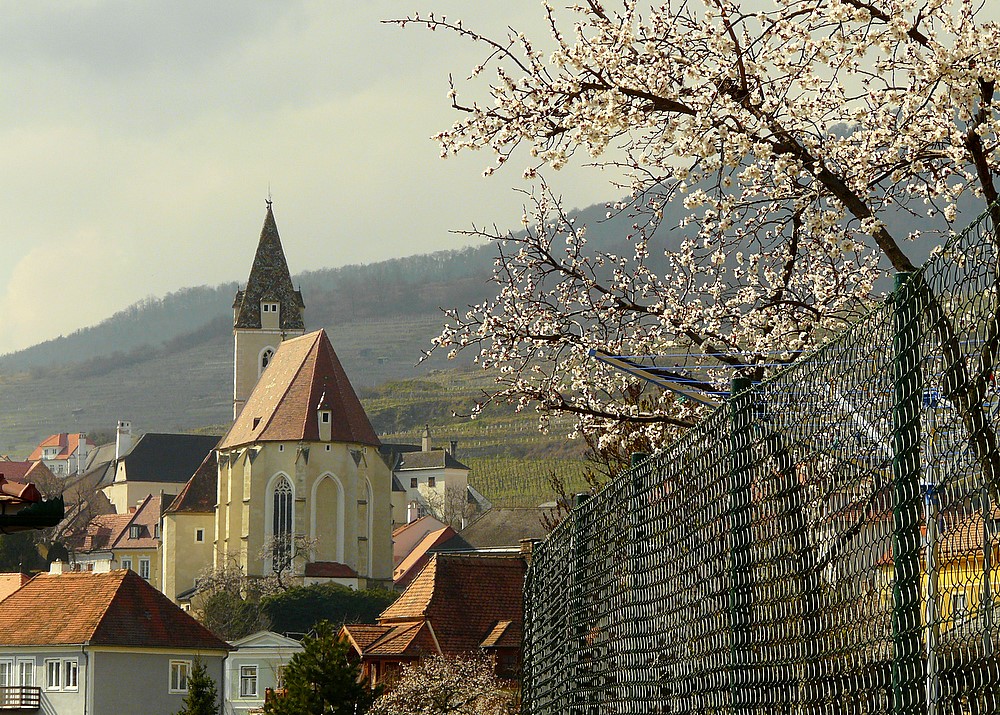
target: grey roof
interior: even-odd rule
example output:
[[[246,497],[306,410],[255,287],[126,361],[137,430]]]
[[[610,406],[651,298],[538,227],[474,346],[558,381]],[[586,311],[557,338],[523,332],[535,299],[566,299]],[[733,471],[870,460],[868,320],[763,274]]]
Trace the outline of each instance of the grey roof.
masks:
[[[268,202],[266,215],[255,256],[245,290],[238,291],[234,301],[234,328],[261,329],[260,304],[264,299],[280,303],[280,329],[285,330],[304,330],[303,312],[304,304],[300,291],[294,289],[274,218],[270,202]]]
[[[134,445],[130,453],[121,460],[125,465],[125,476],[127,481],[186,483],[192,476],[210,452],[220,440],[218,436],[146,433]]]
[[[543,539],[548,533],[541,520],[546,510],[538,508],[493,508],[486,512],[459,532],[457,536],[438,547],[435,551],[480,549],[515,548],[520,546],[520,541],[524,539]]]
[[[458,460],[445,449],[434,449],[424,452],[419,445],[383,443],[380,448],[380,452],[393,471],[400,471],[422,469],[434,469],[445,468],[470,470],[470,468]]]

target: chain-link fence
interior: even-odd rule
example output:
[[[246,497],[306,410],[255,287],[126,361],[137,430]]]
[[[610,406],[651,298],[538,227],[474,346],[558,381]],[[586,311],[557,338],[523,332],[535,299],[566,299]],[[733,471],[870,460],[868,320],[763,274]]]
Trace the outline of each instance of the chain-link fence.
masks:
[[[612,713],[1000,713],[1000,658],[995,654],[1000,582],[1000,453],[996,442],[1000,398],[993,380],[1000,347],[1000,284],[997,233],[986,215],[910,277],[899,276],[891,300],[812,356],[759,385],[735,381],[729,402],[669,448],[638,465],[576,508],[568,519],[535,549],[527,586],[524,703],[529,715]]]

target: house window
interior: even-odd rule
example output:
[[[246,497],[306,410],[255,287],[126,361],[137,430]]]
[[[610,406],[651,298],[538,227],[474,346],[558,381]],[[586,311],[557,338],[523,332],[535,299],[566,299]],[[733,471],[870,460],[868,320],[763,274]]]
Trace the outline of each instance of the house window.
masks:
[[[431,488],[435,487],[436,483],[436,478],[432,476],[428,478],[428,487],[432,487]]]
[[[191,661],[170,661],[170,670],[169,693],[182,693],[187,692],[188,686],[188,679],[191,665]]]
[[[293,504],[293,498],[291,485],[286,478],[282,476],[275,485],[272,498],[272,562],[274,570],[288,567],[291,557],[292,510]]]
[[[4,659],[5,660],[0,660],[0,686],[9,686],[13,684],[14,670],[14,665],[13,661]]]
[[[240,666],[240,698],[253,698],[257,697],[257,665]]]
[[[285,689],[285,683],[284,679],[285,675],[285,665],[278,665],[276,673],[276,689],[281,690]]]
[[[58,660],[45,660],[46,678],[46,690],[61,690],[61,662]]]
[[[35,676],[35,660],[19,660],[17,665],[18,669],[18,684],[22,686],[34,686]]]
[[[195,541],[199,543],[204,542],[204,529],[196,529],[195,534]]]
[[[150,558],[139,558],[139,575],[144,579],[149,580],[150,574]]]
[[[418,486],[418,478],[414,477],[411,477],[410,482],[410,488],[417,488]]]
[[[136,539],[140,538],[141,534],[141,526],[134,524],[130,526],[129,539]]]
[[[78,690],[78,662],[74,659],[72,660],[64,660],[62,664],[63,676],[62,681],[64,690]]]
[[[121,561],[121,565],[122,569],[131,570],[132,568],[132,559],[129,557],[122,557]]]
[[[326,424],[330,423],[331,415],[331,413],[327,411],[323,411],[322,413],[321,411],[321,418],[323,423]]]

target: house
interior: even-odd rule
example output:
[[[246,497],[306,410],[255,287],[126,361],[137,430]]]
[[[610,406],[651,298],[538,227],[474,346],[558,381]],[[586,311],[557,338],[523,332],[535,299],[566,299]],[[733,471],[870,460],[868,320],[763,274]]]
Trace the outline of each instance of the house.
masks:
[[[232,649],[225,663],[225,673],[221,692],[225,701],[224,712],[228,715],[239,715],[252,712],[260,712],[264,705],[265,692],[283,689],[283,672],[293,656],[303,650],[302,645],[297,641],[270,631],[260,631],[230,643]]]
[[[74,570],[85,571],[105,571],[113,569],[130,569],[157,588],[161,586],[161,567],[158,551],[160,540],[160,524],[162,504],[169,498],[162,494],[154,496],[149,494],[139,505],[125,514],[110,514],[94,517],[82,532],[74,535],[66,544],[71,550],[71,562]]]
[[[145,715],[171,715],[181,708],[194,660],[200,658],[217,684],[223,677],[223,661],[230,647],[181,610],[133,571],[119,570],[102,573],[59,573],[39,574],[0,603],[0,681],[21,687],[13,694],[24,706],[21,711],[39,711],[53,715],[115,715],[141,712]]]
[[[425,425],[420,445],[402,444],[383,444],[380,450],[404,491],[405,522],[401,520],[402,514],[396,515],[395,520],[402,523],[409,523],[422,516],[430,514],[457,528],[464,526],[467,520],[484,508],[488,508],[485,498],[468,485],[468,477],[470,469],[456,458],[457,442],[451,440],[449,449],[437,448],[433,446],[429,425]]]
[[[215,567],[220,568],[235,564],[249,576],[264,576],[286,572],[296,578],[309,577],[311,582],[330,580],[357,588],[391,584],[392,562],[390,497],[392,474],[377,452],[380,443],[325,332],[321,330],[284,341],[278,347],[228,433],[218,445],[218,500],[215,523]]]
[[[215,533],[215,518],[218,478],[218,464],[215,451],[209,453],[172,503],[165,509],[162,519],[162,553],[163,569],[162,592],[173,601],[182,604],[188,603],[202,572],[213,564]]]
[[[63,477],[83,472],[90,453],[96,446],[84,433],[59,433],[51,435],[42,441],[32,452],[28,457],[28,461],[42,461],[56,476]]]
[[[129,510],[151,494],[157,494],[161,491],[174,495],[178,493],[219,440],[218,436],[181,434],[146,433],[137,440],[126,455],[116,460],[113,481],[100,487],[118,514],[128,514]]]
[[[340,631],[361,661],[364,677],[373,685],[396,672],[404,665],[434,654],[447,656],[483,652],[496,656],[498,676],[514,679],[520,673],[523,620],[523,588],[527,562],[519,555],[439,554],[432,556],[425,567],[396,600],[380,615],[377,625],[347,624]]]

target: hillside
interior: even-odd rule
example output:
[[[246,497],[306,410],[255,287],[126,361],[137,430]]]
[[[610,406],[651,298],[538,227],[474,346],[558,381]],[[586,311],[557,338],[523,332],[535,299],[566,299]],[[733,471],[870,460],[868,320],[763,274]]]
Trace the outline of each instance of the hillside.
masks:
[[[469,464],[499,459],[496,472],[511,472],[513,463],[499,463],[515,457],[537,482],[554,460],[580,455],[557,438],[541,439],[534,429],[534,416],[495,411],[472,423],[451,419],[452,412],[464,414],[489,382],[485,374],[454,372],[470,363],[471,354],[456,363],[439,356],[417,364],[442,324],[441,307],[463,307],[492,297],[494,287],[489,283],[496,247],[484,246],[391,260],[374,264],[310,270],[294,277],[305,297],[307,329],[326,328],[351,380],[363,395],[377,430],[391,440],[414,440],[425,421],[435,425],[442,437],[457,436]],[[148,297],[96,325],[0,358],[0,452],[23,456],[46,435],[58,431],[107,431],[120,419],[130,419],[138,431],[220,430],[231,418],[232,368],[232,302],[236,284],[186,288],[156,299]],[[587,225],[590,249],[629,255],[630,220],[626,215],[605,220],[605,207],[597,205],[576,213],[576,225]],[[892,227],[898,234],[920,224],[911,216],[899,216]],[[679,231],[664,231],[662,243],[676,245],[682,237]]]

